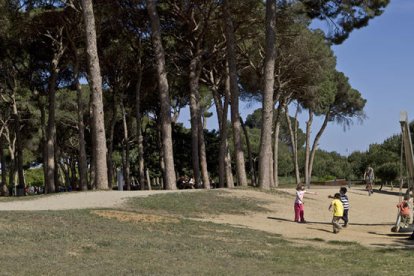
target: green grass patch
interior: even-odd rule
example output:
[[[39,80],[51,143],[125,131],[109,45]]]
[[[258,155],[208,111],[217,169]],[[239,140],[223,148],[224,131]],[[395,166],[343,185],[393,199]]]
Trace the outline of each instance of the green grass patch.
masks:
[[[348,241],[330,240],[332,241],[328,241],[328,244],[330,244],[342,246],[356,246],[360,245],[356,242]]]
[[[238,198],[226,196],[228,192],[221,190],[200,190],[202,191],[184,193],[170,194],[162,194],[154,195],[144,198],[133,198],[128,201],[128,205],[130,209],[140,211],[146,211],[159,212],[183,216],[186,217],[199,217],[203,214],[219,214],[223,213],[232,214],[245,214],[249,212],[269,211],[267,209],[261,206],[267,202],[249,198]]]

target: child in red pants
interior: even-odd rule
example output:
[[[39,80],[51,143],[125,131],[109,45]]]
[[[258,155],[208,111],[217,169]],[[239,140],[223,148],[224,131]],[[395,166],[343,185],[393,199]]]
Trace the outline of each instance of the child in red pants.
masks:
[[[303,200],[305,193],[313,194],[317,194],[316,193],[305,190],[305,186],[303,185],[298,185],[296,189],[296,196],[294,204],[295,217],[294,221],[300,223],[306,223],[306,221],[304,218],[304,202]]]

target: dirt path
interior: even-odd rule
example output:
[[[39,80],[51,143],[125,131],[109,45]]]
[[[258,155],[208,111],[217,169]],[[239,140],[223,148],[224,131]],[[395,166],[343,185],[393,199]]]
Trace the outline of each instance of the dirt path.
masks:
[[[310,243],[316,246],[330,246],[326,244],[319,241],[342,241],[357,242],[364,246],[377,247],[414,247],[414,243],[407,242],[406,238],[410,233],[393,233],[389,230],[395,222],[397,213],[396,205],[399,200],[398,190],[391,191],[386,187],[382,193],[375,192],[371,197],[361,187],[351,188],[348,192],[351,208],[349,213],[350,225],[338,234],[333,234],[331,222],[332,215],[328,208],[331,201],[327,196],[339,191],[339,187],[328,188],[313,187],[312,191],[318,195],[305,194],[305,217],[308,223],[302,224],[293,222],[293,205],[295,189],[280,189],[282,195],[277,195],[251,190],[228,190],[227,196],[246,197],[254,198],[268,202],[265,206],[269,211],[244,215],[223,215],[207,217],[203,220],[219,223],[224,223],[282,235],[286,239],[303,244]],[[128,192],[108,191],[95,191],[93,192],[81,192],[65,193],[28,200],[0,201],[0,210],[55,210],[97,208],[108,208],[121,207],[127,198],[163,193],[177,192],[178,191],[132,191]],[[178,192],[190,192],[195,190],[182,190]]]
[[[55,210],[81,209],[96,208],[108,208],[121,207],[127,198],[136,197],[144,197],[149,195],[176,192],[178,191],[154,190],[152,191],[130,191],[126,192],[116,191],[97,191],[79,192],[61,193],[54,195],[43,196],[36,198],[25,200],[6,201],[0,202],[0,211],[24,211]],[[190,192],[196,190],[182,190],[182,192]]]

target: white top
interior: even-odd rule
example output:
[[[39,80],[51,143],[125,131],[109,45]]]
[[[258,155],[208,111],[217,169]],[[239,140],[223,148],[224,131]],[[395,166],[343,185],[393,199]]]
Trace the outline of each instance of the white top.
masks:
[[[306,190],[298,190],[300,191],[296,191],[296,195],[295,204],[303,204],[303,201],[304,195],[306,192]]]

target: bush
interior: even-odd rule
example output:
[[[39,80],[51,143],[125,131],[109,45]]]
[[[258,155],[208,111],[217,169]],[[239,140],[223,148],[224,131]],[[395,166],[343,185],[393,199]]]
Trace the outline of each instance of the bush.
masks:
[[[44,176],[43,169],[41,168],[37,169],[35,169],[25,170],[26,185],[29,186],[38,186],[36,187],[44,186]]]

